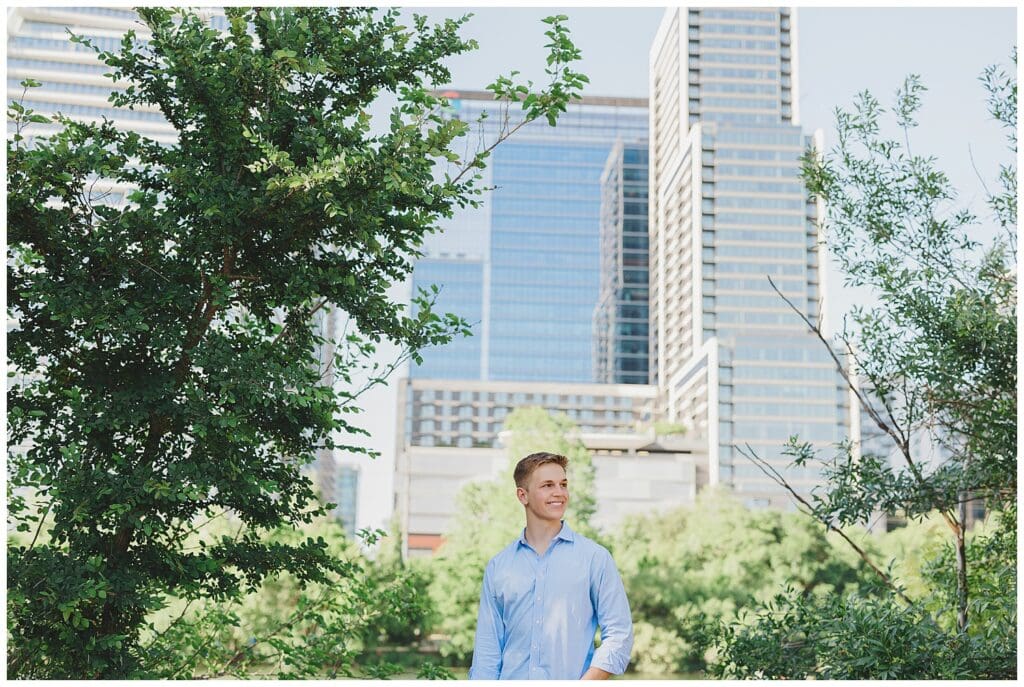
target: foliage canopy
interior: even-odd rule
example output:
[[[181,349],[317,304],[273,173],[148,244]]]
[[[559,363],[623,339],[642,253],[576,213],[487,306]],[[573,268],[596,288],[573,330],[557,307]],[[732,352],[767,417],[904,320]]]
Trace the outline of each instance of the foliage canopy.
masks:
[[[320,539],[264,540],[262,532],[308,524],[326,512],[300,468],[320,449],[339,448],[338,437],[362,432],[351,420],[360,391],[351,381],[384,337],[410,358],[469,329],[459,317],[431,312],[431,293],[419,292],[412,317],[386,291],[408,275],[424,238],[457,208],[473,202],[490,147],[463,159],[452,150],[471,125],[442,115],[445,102],[429,89],[451,81],[443,60],[476,47],[457,35],[468,17],[430,26],[422,16],[403,27],[398,11],[357,8],[226,8],[229,30],[219,33],[191,11],[150,7],[137,9],[151,36],[144,42],[127,32],[118,51],[98,52],[113,78],[129,85],[109,98],[116,107],[156,106],[177,132],[177,142],[167,146],[107,122],[82,123],[57,114],[60,133],[27,141],[23,129],[45,119],[15,101],[8,110],[18,132],[8,144],[9,314],[18,324],[8,335],[9,360],[19,378],[9,393],[9,515],[19,530],[47,531],[49,536],[9,548],[10,677],[29,678],[143,677],[149,673],[138,642],[143,621],[171,595],[189,599],[235,600],[281,572],[303,583],[321,583],[352,572]],[[504,76],[491,86],[496,98],[522,103],[524,122],[542,117],[552,124],[587,80],[569,66],[578,56],[560,17],[548,18],[550,84],[537,92]],[[194,550],[183,545],[199,520],[229,512],[246,526],[239,536],[203,539]],[[334,307],[353,320],[359,332],[340,337],[317,330],[312,315]],[[385,92],[398,98],[383,133],[372,134],[369,106]],[[124,204],[109,203],[91,189],[111,182],[132,187]],[[371,385],[389,370],[369,368]]]

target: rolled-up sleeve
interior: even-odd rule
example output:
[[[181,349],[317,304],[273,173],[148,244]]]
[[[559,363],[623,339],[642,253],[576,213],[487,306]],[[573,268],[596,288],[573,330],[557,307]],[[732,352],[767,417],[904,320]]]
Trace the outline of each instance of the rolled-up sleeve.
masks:
[[[600,558],[598,574],[593,576],[591,593],[600,629],[601,645],[595,650],[590,665],[616,675],[624,672],[629,663],[633,641],[633,630],[630,610],[623,583],[611,556],[605,551]]]
[[[469,679],[498,680],[501,670],[501,659],[505,636],[501,611],[494,593],[492,580],[493,562],[486,566],[481,592],[472,663],[468,674]]]

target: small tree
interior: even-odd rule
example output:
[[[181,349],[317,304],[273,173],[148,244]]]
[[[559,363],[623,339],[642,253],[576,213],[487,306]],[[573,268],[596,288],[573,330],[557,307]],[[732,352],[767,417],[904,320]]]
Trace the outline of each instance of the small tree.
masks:
[[[258,589],[245,597],[216,601],[209,599],[181,602],[150,619],[153,628],[144,632],[141,644],[149,675],[162,679],[271,678],[282,679],[356,677],[386,677],[403,669],[378,658],[375,650],[395,633],[409,644],[417,637],[430,610],[422,573],[401,566],[378,548],[376,560],[369,560],[336,520],[320,519],[300,533],[288,527],[264,535],[262,541],[293,545],[304,536],[322,537],[330,554],[348,566],[345,575],[330,574],[327,582],[307,584],[287,572],[264,580]],[[210,523],[205,533],[193,535],[193,540],[216,533],[235,537],[240,524],[221,520]],[[383,532],[360,532],[365,544],[373,544]]]
[[[457,207],[474,203],[488,152],[513,130],[465,160],[453,151],[470,124],[443,117],[444,102],[429,90],[451,80],[443,60],[476,47],[457,35],[467,17],[430,27],[422,16],[402,27],[397,9],[315,8],[226,9],[230,29],[222,35],[189,10],[138,9],[152,36],[145,45],[126,33],[119,50],[98,55],[127,89],[110,96],[114,106],[156,105],[178,133],[177,143],[166,146],[106,122],[85,124],[57,115],[62,131],[26,147],[23,128],[46,118],[12,102],[8,114],[18,130],[8,145],[9,314],[19,324],[8,336],[10,362],[21,379],[8,394],[9,446],[30,446],[9,452],[9,514],[17,529],[50,534],[8,549],[9,676],[21,678],[128,678],[148,675],[138,639],[146,617],[172,597],[234,600],[285,571],[301,582],[321,582],[352,571],[318,539],[265,542],[260,533],[307,524],[324,512],[300,468],[341,435],[363,432],[350,422],[360,392],[351,382],[383,337],[398,343],[404,359],[469,329],[459,317],[432,313],[429,293],[419,293],[413,318],[386,295],[388,287],[407,278],[424,237]],[[537,93],[505,76],[490,87],[498,99],[522,102],[524,122],[544,117],[552,124],[587,79],[568,66],[579,57],[559,16],[548,19],[550,85]],[[247,526],[239,537],[203,540],[196,551],[182,545],[201,519],[230,512]],[[342,310],[359,328],[341,339],[316,330],[311,317],[325,307]],[[397,96],[386,133],[371,136],[368,107],[383,92]],[[108,204],[90,192],[95,181],[131,184],[126,204]],[[337,350],[323,365],[316,352],[327,343]],[[388,371],[371,368],[370,386]]]
[[[795,494],[807,511],[831,528],[870,520],[874,512],[901,512],[916,520],[936,511],[950,532],[950,550],[930,565],[931,594],[910,600],[887,573],[875,568],[898,595],[902,606],[888,599],[885,612],[867,612],[854,601],[830,602],[829,607],[808,611],[795,599],[781,599],[780,606],[793,612],[780,621],[769,613],[753,633],[781,641],[796,635],[810,646],[818,630],[851,640],[833,652],[808,649],[810,660],[786,666],[774,664],[771,676],[1004,677],[1016,674],[1014,655],[1004,652],[1006,635],[1016,636],[1016,580],[1011,563],[1016,557],[1017,356],[1016,303],[1016,168],[1003,164],[998,175],[1001,189],[987,195],[989,210],[1003,232],[985,246],[970,235],[978,219],[970,210],[952,208],[957,194],[932,158],[911,153],[911,136],[925,87],[911,75],[897,92],[894,113],[903,140],[885,138],[882,132],[883,107],[867,92],[860,94],[852,111],[837,110],[838,146],[827,156],[813,150],[805,157],[803,173],[810,193],[826,202],[824,234],[850,285],[870,287],[881,302],[875,307],[856,307],[834,347],[808,319],[807,324],[829,349],[871,423],[875,424],[902,465],[890,466],[888,455],[857,454],[849,443],[825,469],[826,483],[809,501]],[[887,673],[886,658],[853,639],[871,618],[894,625],[875,628],[879,634],[925,622],[902,653],[906,669]],[[1008,129],[1009,151],[1016,153],[1016,79],[993,66],[982,75],[993,117]],[[976,540],[977,552],[968,547],[966,505],[975,499],[1002,513],[996,533]],[[736,676],[761,674],[747,635],[733,638],[728,659]],[[798,465],[815,458],[812,448],[793,437],[789,449]],[[942,461],[932,465],[919,449],[921,437],[942,448]],[[972,597],[972,584],[997,593],[996,599]],[[925,666],[930,651],[938,658],[931,669],[921,674],[906,666]],[[751,452],[750,457],[784,485],[784,479]],[[982,567],[974,574],[968,567],[972,558]],[[969,622],[973,612],[982,622]]]

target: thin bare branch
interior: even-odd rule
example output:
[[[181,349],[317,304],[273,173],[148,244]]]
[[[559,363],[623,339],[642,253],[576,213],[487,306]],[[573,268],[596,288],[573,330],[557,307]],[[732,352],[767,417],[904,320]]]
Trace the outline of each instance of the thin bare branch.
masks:
[[[837,370],[857,397],[864,409],[875,422],[878,427],[889,435],[896,442],[907,465],[918,484],[923,488],[933,491],[910,453],[909,439],[894,421],[893,428],[886,424],[851,379],[829,342],[825,338],[819,327],[812,323],[808,319],[777,286],[769,274],[768,279],[773,289],[805,323],[809,329],[825,346],[836,365]],[[958,522],[955,515],[948,509],[940,509],[940,514],[954,534],[958,536],[962,529],[962,523]],[[887,402],[882,398],[884,404],[888,410]]]
[[[152,637],[148,644],[142,647],[145,650],[152,646],[164,635],[170,630],[180,621],[184,618],[192,604],[195,602],[195,599],[189,599],[186,603],[180,614],[173,620],[169,623],[167,627]]]
[[[53,504],[52,499],[48,504],[41,517],[38,524],[32,540],[25,553],[27,553],[33,550],[42,528],[45,520]]]
[[[168,283],[172,283],[171,280],[152,267],[143,262],[136,257],[133,257],[133,260],[145,268],[151,271],[166,282]]]
[[[987,196],[991,198],[992,195],[975,162],[971,145],[967,144],[970,161],[973,169]]]
[[[750,445],[746,444],[746,452],[742,447],[737,447],[740,453],[749,459],[767,476],[780,486],[787,490],[796,501],[803,506],[802,512],[820,522],[829,530],[837,533],[884,582],[896,594],[909,606],[915,605],[885,572],[874,563],[865,551],[844,532],[831,522],[819,517],[815,514],[814,509],[803,496],[796,492],[780,473],[772,466],[757,455]]]
[[[477,161],[482,159],[505,140],[514,134],[533,119],[524,119],[509,131],[506,130],[507,122],[502,125],[502,129],[494,142],[481,152],[476,154],[472,162],[464,167],[454,178],[450,180],[450,183],[458,183],[466,173],[473,169],[477,168]]]
[[[834,362],[837,370],[853,393],[857,396],[862,408],[870,415],[882,431],[889,435],[897,444],[902,445],[906,443],[902,438],[902,433],[891,427],[880,417],[875,409],[858,387],[851,379],[848,372],[826,338],[818,327],[809,321],[805,314],[793,304],[791,300],[778,288],[769,274],[768,280],[773,289],[804,322],[810,331],[823,343]]]
[[[305,315],[303,319],[307,320],[327,304],[329,298],[324,297]],[[287,322],[282,329],[272,342],[272,345],[276,345],[284,336],[289,330]]]

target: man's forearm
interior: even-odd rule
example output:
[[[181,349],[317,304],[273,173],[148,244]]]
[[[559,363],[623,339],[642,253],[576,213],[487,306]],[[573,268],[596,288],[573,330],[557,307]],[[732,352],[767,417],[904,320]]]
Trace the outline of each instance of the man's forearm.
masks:
[[[608,679],[611,675],[611,673],[602,669],[594,667],[590,667],[581,678],[583,680],[603,680]]]

